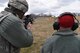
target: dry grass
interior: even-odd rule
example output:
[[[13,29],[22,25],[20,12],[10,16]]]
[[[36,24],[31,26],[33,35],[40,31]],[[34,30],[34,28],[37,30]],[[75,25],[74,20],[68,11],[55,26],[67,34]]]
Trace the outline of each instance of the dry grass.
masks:
[[[53,30],[52,26],[54,19],[49,17],[45,17],[47,18],[39,18],[35,20],[32,30],[34,38],[34,42],[32,46],[28,48],[23,48],[21,51],[21,53],[40,53],[41,46],[42,46],[46,39],[52,35],[54,30]],[[75,31],[78,32],[80,31],[80,28],[79,28]],[[79,16],[78,18],[77,16],[78,20],[80,20]]]
[[[32,46],[28,48],[23,48],[21,51],[21,53],[40,53],[40,49],[44,42],[48,37],[52,35],[53,31],[52,25],[53,23],[53,18],[49,17],[45,17],[47,18],[39,18],[35,20],[32,30],[34,38],[34,42]]]
[[[79,24],[79,28],[75,31],[79,33],[77,34],[80,34],[80,26]],[[80,24],[80,16],[77,16],[77,18],[79,21]]]

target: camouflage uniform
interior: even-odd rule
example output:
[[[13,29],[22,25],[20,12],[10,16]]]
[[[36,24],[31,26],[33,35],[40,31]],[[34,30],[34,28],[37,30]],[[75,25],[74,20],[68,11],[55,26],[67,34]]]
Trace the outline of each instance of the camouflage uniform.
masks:
[[[31,31],[27,29],[25,29],[23,23],[18,16],[13,14],[11,11],[11,9],[7,8],[7,9],[1,12],[0,14],[2,14],[4,16],[8,14],[10,15],[6,16],[6,17],[0,24],[0,53],[20,53],[20,48],[27,47],[31,46],[33,42],[33,37]],[[27,5],[28,5],[26,2],[26,0],[10,0],[8,4],[9,4],[18,9],[18,7],[20,11],[21,10],[24,12],[26,12],[28,9]],[[23,3],[27,4],[26,5],[21,4]],[[1,15],[0,18],[2,17]],[[17,2],[18,1],[20,2]]]
[[[14,46],[10,43],[4,38],[1,36],[0,37],[0,53],[20,53],[20,48],[18,48]]]

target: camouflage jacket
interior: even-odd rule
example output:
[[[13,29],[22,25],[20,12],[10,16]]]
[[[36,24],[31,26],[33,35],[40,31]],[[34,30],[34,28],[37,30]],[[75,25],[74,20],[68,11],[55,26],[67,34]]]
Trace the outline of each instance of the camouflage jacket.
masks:
[[[10,43],[4,38],[1,36],[0,37],[0,50],[1,48],[0,53],[20,53],[20,48],[18,48],[14,46]]]
[[[31,46],[33,42],[33,38],[32,34],[30,30],[24,28],[22,21],[17,17],[15,16],[11,13],[11,14],[4,19],[0,24],[0,53],[20,53],[20,48],[27,47]],[[5,15],[11,12],[4,11],[2,12],[1,13]]]

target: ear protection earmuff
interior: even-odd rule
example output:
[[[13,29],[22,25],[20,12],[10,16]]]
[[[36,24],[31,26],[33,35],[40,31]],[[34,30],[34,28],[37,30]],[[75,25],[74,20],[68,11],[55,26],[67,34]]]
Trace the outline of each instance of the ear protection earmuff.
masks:
[[[62,16],[69,15],[74,17],[74,18],[77,22],[74,23],[71,29],[72,31],[73,29],[73,31],[77,29],[79,25],[79,22],[73,14],[69,12],[65,12],[67,13],[63,13],[57,18],[61,18]],[[53,23],[53,29],[55,30],[59,30],[60,26],[59,22],[57,21]]]

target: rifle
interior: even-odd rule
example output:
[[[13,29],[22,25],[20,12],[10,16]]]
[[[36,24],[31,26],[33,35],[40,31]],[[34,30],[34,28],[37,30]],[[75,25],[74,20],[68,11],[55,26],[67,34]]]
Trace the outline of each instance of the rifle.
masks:
[[[33,24],[34,19],[33,18],[31,15],[26,15],[24,19],[25,29],[28,24],[29,23]]]

